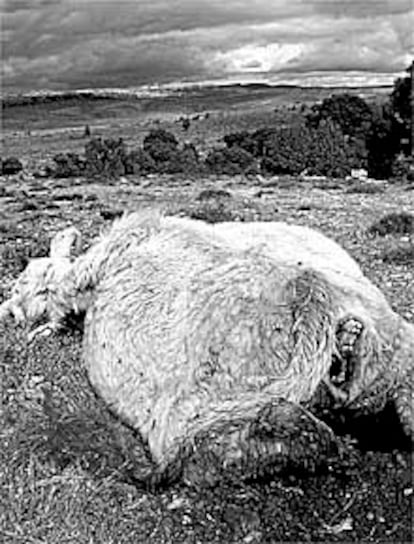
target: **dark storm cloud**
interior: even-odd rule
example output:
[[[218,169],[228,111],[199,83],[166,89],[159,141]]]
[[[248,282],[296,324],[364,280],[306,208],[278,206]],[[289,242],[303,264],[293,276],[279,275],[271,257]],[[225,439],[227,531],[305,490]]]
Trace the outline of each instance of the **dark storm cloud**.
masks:
[[[2,14],[2,72],[5,88],[24,88],[94,86],[121,86],[184,80],[210,79],[254,75],[280,76],[311,71],[364,71],[391,74],[403,70],[412,49],[412,13],[410,3],[403,0],[384,1],[332,0],[281,0],[277,1],[221,0],[141,0],[131,1],[17,0],[6,2],[0,0]]]
[[[408,13],[413,7],[412,0],[316,0],[310,3],[313,5],[315,12],[336,17],[359,18],[374,17],[404,13]]]

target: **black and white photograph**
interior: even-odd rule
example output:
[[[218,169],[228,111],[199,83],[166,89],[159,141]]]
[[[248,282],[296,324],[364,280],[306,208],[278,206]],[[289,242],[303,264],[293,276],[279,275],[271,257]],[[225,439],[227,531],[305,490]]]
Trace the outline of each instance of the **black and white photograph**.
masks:
[[[0,0],[0,543],[9,544],[409,544],[414,541],[414,2],[407,0]]]

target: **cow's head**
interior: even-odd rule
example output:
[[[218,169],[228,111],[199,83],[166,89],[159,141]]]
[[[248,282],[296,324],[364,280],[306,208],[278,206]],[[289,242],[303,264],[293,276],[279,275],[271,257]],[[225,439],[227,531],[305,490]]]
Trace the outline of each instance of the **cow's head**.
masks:
[[[0,321],[11,315],[17,322],[33,322],[47,316],[49,297],[52,290],[56,289],[63,277],[71,269],[71,258],[73,251],[79,249],[81,238],[80,232],[74,227],[69,227],[57,233],[51,241],[49,257],[35,258],[30,261],[25,269],[17,279],[12,289],[10,298],[0,305]]]

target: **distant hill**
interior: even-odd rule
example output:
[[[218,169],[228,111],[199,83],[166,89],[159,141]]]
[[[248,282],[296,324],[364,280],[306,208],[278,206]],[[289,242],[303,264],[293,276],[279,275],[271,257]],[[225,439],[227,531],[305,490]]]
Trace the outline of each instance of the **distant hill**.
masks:
[[[166,87],[141,87],[129,89],[87,89],[64,91],[40,91],[17,94],[4,95],[0,100],[3,109],[26,105],[51,104],[62,104],[69,101],[84,101],[97,99],[102,100],[121,100],[163,99],[172,97],[184,99],[194,97],[203,98],[207,100],[213,96],[218,97],[235,96],[247,99],[262,95],[270,98],[285,95],[290,95],[296,101],[303,99],[304,102],[317,100],[333,94],[342,93],[348,93],[357,94],[363,97],[369,97],[389,94],[393,86],[357,87],[304,87],[293,85],[272,85],[264,83],[245,83],[247,84],[199,85],[172,88]]]

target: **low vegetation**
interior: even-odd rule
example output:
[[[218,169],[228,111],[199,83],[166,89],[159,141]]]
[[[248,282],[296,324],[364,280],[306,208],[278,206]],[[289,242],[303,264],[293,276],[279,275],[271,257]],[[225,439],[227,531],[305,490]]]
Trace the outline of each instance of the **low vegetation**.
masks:
[[[386,215],[369,227],[368,233],[375,235],[384,236],[389,234],[406,235],[410,235],[414,234],[414,215],[406,212],[394,212]]]
[[[117,179],[124,175],[175,174],[184,174],[190,177],[209,175],[241,175],[260,174],[265,176],[306,174],[341,179],[349,176],[354,169],[366,169],[371,178],[396,180],[400,182],[410,182],[414,180],[414,164],[410,156],[411,144],[409,96],[408,89],[412,78],[409,71],[407,77],[397,80],[388,101],[381,105],[370,104],[361,97],[347,93],[333,95],[309,108],[303,105],[287,123],[279,122],[250,130],[231,132],[225,131],[220,140],[203,149],[199,148],[197,139],[188,141],[183,138],[193,136],[193,127],[188,117],[179,117],[177,123],[181,124],[181,131],[175,133],[160,127],[150,129],[140,145],[127,146],[123,138],[107,137],[91,137],[92,132],[89,124],[84,127],[82,138],[89,138],[82,154],[71,152],[56,154],[46,173],[58,178],[73,177],[85,177],[89,179]],[[16,157],[5,158],[1,164],[3,174],[15,174],[24,167]],[[367,192],[375,189],[366,187]]]
[[[23,166],[20,160],[15,157],[7,157],[9,158],[1,159],[0,157],[0,171],[1,175],[13,175],[19,173],[22,169],[23,171]]]

